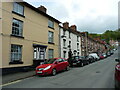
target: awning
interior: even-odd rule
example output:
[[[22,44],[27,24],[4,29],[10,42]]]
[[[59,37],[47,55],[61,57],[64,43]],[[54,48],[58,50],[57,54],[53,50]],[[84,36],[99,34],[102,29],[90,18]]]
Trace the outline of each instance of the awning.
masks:
[[[33,47],[42,47],[47,48],[47,46],[45,45],[33,44]]]

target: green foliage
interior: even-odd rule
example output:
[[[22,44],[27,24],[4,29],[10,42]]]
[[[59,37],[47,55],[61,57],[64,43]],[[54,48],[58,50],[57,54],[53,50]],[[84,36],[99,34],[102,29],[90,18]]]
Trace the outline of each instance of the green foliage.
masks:
[[[94,33],[90,34],[88,35],[91,36],[94,38],[100,37],[100,39],[104,39],[108,44],[109,42],[109,40],[120,40],[120,29],[114,31],[112,30],[107,30],[102,34],[92,34]]]

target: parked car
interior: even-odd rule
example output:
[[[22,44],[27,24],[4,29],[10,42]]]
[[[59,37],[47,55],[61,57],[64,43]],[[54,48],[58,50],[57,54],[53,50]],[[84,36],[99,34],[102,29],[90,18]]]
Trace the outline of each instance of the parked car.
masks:
[[[114,51],[112,50],[110,50],[110,54],[113,55],[114,53]]]
[[[80,56],[73,56],[72,58],[73,66],[82,66],[80,67],[84,66],[83,58]]]
[[[104,59],[104,55],[102,54],[99,55],[100,59]]]
[[[81,67],[88,64],[89,62],[89,60],[90,59],[86,58],[86,56],[73,56],[72,61],[73,59],[73,66],[81,66]]]
[[[120,89],[120,59],[116,59],[116,63],[117,61],[118,63],[115,67],[115,88],[118,89],[116,88]]]
[[[105,57],[103,58],[107,58],[107,57],[106,53],[101,54]]]
[[[86,56],[87,59],[88,57],[88,62],[90,63],[94,62],[94,57],[92,56],[88,56],[90,55]]]
[[[89,56],[93,56],[96,61],[100,59],[98,55],[96,54],[98,53],[92,53],[90,54],[89,55]]]
[[[37,67],[36,68],[36,75],[50,75],[48,74],[56,75],[57,72],[64,70],[69,70],[69,64],[67,60],[63,58],[54,58],[52,59],[46,60],[45,62]]]
[[[106,56],[111,56],[111,54],[109,50],[106,54],[108,55]]]

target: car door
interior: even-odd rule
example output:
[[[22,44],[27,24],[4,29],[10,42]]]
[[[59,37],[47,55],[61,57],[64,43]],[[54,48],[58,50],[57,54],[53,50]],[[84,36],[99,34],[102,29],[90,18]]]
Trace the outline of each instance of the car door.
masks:
[[[58,71],[61,71],[63,68],[63,60],[61,59],[57,59],[58,62],[57,67]]]
[[[62,65],[63,69],[62,67],[63,71],[67,66],[68,64],[66,60],[65,59],[61,59],[63,60]]]

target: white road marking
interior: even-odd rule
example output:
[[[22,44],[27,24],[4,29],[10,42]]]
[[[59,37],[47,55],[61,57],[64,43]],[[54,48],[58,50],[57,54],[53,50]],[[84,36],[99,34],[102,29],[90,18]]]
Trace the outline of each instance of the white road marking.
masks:
[[[18,80],[13,82],[12,82],[0,85],[0,87],[1,87],[13,84],[17,83],[22,81],[23,80]]]

